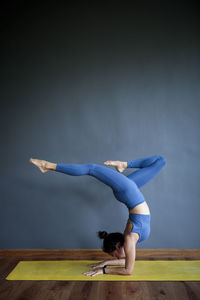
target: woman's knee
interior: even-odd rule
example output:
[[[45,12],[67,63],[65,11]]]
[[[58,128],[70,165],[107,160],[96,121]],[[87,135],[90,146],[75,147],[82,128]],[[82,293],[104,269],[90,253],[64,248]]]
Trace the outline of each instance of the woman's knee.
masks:
[[[159,159],[160,163],[164,166],[166,164],[166,160],[163,156],[159,155]]]

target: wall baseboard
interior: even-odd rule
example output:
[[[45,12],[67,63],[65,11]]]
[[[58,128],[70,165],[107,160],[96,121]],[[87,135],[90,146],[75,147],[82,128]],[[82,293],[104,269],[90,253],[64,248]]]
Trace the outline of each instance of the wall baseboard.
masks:
[[[105,253],[100,249],[0,249],[0,258],[10,257],[37,258],[51,258],[56,259],[56,257],[60,258],[71,259],[77,259],[81,260],[86,259],[102,259],[110,257],[109,255]],[[200,249],[137,249],[136,256],[136,260],[157,260],[161,259],[166,260],[174,259],[179,260],[177,259],[184,260],[200,260]]]

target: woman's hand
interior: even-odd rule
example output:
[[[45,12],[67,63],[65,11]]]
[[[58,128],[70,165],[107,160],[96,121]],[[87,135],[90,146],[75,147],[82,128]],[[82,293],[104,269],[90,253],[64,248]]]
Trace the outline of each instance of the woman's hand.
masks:
[[[119,173],[120,171],[120,173],[124,171],[127,167],[127,162],[118,161],[114,161],[108,160],[109,161],[105,161],[104,164],[114,166]]]
[[[97,268],[97,269],[85,272],[83,274],[87,276],[93,276],[91,277],[98,275],[103,274],[103,269],[101,268]]]
[[[106,264],[104,261],[102,262],[89,264],[88,266],[92,267],[93,269],[94,270],[98,268],[103,268]]]

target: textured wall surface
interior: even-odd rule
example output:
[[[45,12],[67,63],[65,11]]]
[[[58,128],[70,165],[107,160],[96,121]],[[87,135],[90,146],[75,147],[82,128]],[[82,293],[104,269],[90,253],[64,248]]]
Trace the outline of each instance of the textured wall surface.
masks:
[[[53,5],[30,1],[19,1],[8,5],[2,10],[1,27],[2,31],[0,96],[1,102],[1,148],[0,245],[0,249],[27,249],[31,248],[46,249],[101,248],[101,242],[96,235],[97,230],[118,231],[123,232],[128,216],[127,208],[115,199],[111,189],[96,179],[89,176],[76,177],[54,172],[41,173],[37,168],[29,163],[29,157],[37,158],[59,163],[97,163],[103,165],[104,160],[129,160],[159,154],[166,158],[167,164],[159,175],[141,189],[149,205],[151,213],[151,235],[147,241],[138,244],[138,248],[200,248],[199,229],[200,193],[199,186],[199,152],[200,66],[199,11],[193,1],[144,1],[137,5],[112,1],[105,5],[100,2],[90,5],[82,4],[70,6],[57,3]],[[134,170],[127,169],[123,174],[127,175]]]

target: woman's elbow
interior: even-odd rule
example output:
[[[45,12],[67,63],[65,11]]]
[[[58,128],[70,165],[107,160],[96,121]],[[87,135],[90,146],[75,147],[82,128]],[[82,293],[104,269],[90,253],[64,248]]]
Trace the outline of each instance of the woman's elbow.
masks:
[[[133,271],[133,269],[126,269],[125,274],[128,275],[132,275]]]
[[[132,272],[127,272],[126,275],[130,275],[128,276],[132,275]]]

